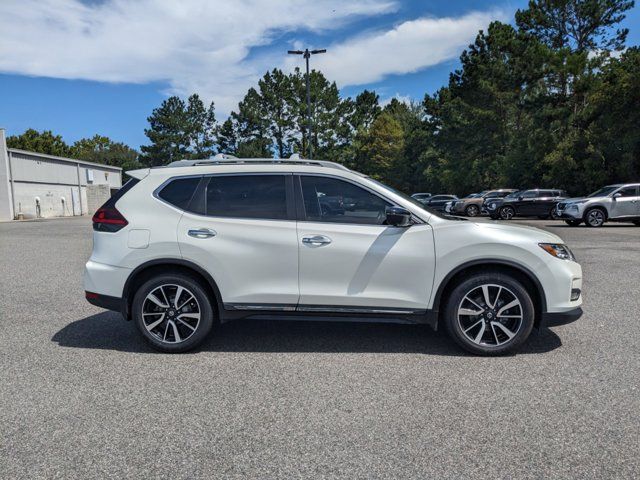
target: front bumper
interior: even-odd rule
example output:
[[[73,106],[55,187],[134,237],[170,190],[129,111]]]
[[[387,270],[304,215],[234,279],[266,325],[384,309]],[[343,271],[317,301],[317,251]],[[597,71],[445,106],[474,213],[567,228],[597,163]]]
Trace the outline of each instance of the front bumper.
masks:
[[[570,310],[562,312],[549,312],[543,313],[541,318],[540,327],[544,327],[557,326],[567,324],[577,320],[582,316],[583,312],[582,307],[577,307]]]

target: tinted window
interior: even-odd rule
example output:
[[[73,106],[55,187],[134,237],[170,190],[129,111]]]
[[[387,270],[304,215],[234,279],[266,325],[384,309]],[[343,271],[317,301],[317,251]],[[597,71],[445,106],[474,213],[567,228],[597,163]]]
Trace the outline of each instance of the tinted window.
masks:
[[[453,198],[453,197],[446,195],[437,195],[432,197],[431,196],[430,200],[438,201],[443,200],[449,200]]]
[[[386,218],[386,207],[391,205],[386,201],[364,189],[348,182],[332,178],[317,176],[301,176],[304,203],[307,219],[311,221],[341,223],[368,224],[380,225],[384,223]]]
[[[546,190],[540,190],[538,196],[539,197],[553,197],[557,195],[558,194],[554,191]]]
[[[538,192],[534,190],[528,190],[530,191],[526,191],[520,195],[524,198],[535,198],[538,196]]]
[[[191,199],[201,178],[199,177],[191,177],[189,178],[181,178],[172,180],[159,192],[158,196],[167,202],[183,210],[187,210]]]
[[[619,193],[623,197],[633,197],[637,196],[637,190],[635,186],[630,186],[621,189],[615,194]]]
[[[265,219],[287,219],[286,184],[286,177],[282,175],[232,175],[228,176],[214,176],[210,178],[206,191],[206,213],[210,216],[244,218]]]

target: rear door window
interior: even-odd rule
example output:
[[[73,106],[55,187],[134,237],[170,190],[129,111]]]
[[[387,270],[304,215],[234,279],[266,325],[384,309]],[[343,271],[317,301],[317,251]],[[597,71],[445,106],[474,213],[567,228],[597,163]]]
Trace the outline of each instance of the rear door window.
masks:
[[[287,200],[286,175],[258,175],[223,175],[210,177],[206,190],[206,212],[207,216],[258,219],[283,220],[289,219],[287,207]]]

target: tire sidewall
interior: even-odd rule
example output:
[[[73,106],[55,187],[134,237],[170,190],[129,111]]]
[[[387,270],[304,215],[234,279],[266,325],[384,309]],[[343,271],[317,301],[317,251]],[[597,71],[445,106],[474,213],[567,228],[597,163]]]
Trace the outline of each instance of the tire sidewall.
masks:
[[[464,349],[474,354],[491,356],[506,354],[518,348],[530,336],[535,320],[535,308],[532,300],[524,286],[517,280],[509,275],[501,273],[477,273],[458,284],[451,292],[446,303],[444,319],[446,328],[450,336]],[[513,292],[521,303],[523,311],[523,324],[512,341],[497,347],[489,347],[475,344],[466,338],[458,322],[457,315],[458,306],[466,294],[474,288],[488,283],[504,286]]]
[[[198,346],[207,338],[214,324],[214,308],[207,292],[200,282],[188,276],[180,274],[165,274],[151,279],[142,284],[136,291],[132,304],[132,318],[142,337],[155,349],[163,352],[172,353],[185,352]],[[197,330],[186,341],[176,344],[163,343],[148,332],[145,327],[142,318],[142,306],[147,294],[162,284],[173,284],[185,287],[195,296],[201,311],[201,317]]]

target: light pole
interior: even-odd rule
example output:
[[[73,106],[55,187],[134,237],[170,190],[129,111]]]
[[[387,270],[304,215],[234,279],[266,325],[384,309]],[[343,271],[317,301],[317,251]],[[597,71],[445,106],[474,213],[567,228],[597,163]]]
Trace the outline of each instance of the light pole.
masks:
[[[301,50],[289,50],[287,54],[303,55],[306,61],[306,87],[307,105],[308,127],[308,158],[312,159],[312,123],[311,110],[310,87],[310,83],[309,60],[311,55],[325,53],[326,49],[309,50],[308,48],[303,51]]]

